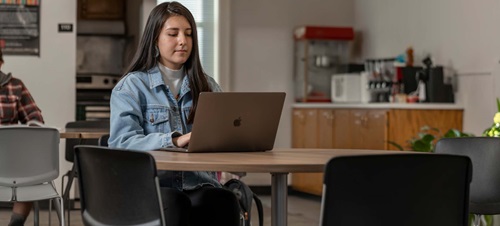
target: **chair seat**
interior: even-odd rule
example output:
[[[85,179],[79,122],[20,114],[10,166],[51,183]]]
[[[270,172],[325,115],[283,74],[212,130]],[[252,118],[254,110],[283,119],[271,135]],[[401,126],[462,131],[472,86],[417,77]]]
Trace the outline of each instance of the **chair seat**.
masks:
[[[41,200],[50,199],[59,197],[59,196],[53,184],[49,183],[45,183],[43,184],[33,185],[29,186],[25,186],[16,188],[17,200],[14,201],[18,202],[34,201]],[[13,193],[12,188],[8,187],[4,187],[0,186],[0,202],[13,202],[12,197],[13,199]]]
[[[12,197],[12,189],[9,187],[4,187],[0,186],[0,201],[3,202],[10,202],[10,201]]]

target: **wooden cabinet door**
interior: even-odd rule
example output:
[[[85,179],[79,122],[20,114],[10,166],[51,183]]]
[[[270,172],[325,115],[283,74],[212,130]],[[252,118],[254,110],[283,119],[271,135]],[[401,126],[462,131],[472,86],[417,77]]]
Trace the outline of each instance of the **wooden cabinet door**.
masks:
[[[365,128],[363,139],[364,149],[374,149],[383,150],[387,149],[387,110],[368,110],[366,115]]]
[[[365,128],[364,129],[367,119],[366,110],[352,110],[351,109],[349,118],[350,128],[349,136],[350,144],[350,149],[364,149],[364,139],[366,131]]]
[[[389,113],[388,140],[398,143],[406,149],[407,147],[407,141],[417,136],[423,126],[427,126],[439,129],[440,132],[444,134],[450,129],[456,129],[462,131],[463,123],[463,110],[443,110],[427,109],[423,110],[409,109],[391,109]],[[396,150],[398,149],[389,144],[388,148],[392,150]]]
[[[349,133],[349,139],[351,143],[350,148],[353,149],[386,149],[387,133],[387,110],[360,110],[356,109],[350,111],[350,116],[351,130]]]
[[[333,135],[332,148],[344,149],[348,149],[351,148],[351,135],[350,137],[351,131],[350,117],[349,114],[350,114],[349,110],[345,110],[339,109],[341,110],[333,110],[333,120],[332,125]]]
[[[317,109],[293,109],[292,124],[292,148],[303,148],[308,147],[310,148],[317,147]]]
[[[318,148],[318,134],[331,133],[327,127],[318,128],[319,122],[321,120],[321,124],[328,123],[330,117],[328,112],[316,109],[293,109],[292,126],[292,147],[297,148]],[[291,177],[291,185],[294,190],[317,195],[321,195],[322,191],[323,173],[293,173]],[[328,142],[326,138],[321,138],[322,145],[327,145]]]
[[[332,148],[333,146],[333,130],[334,114],[332,110],[326,109],[319,109],[318,112],[318,125],[317,123],[318,131],[317,137],[318,139],[318,148]]]

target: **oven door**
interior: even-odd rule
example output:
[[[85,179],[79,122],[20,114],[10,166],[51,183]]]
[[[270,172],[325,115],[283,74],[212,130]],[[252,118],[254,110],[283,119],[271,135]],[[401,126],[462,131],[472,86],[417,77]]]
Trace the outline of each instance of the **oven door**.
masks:
[[[109,120],[110,116],[110,104],[109,99],[110,101],[111,90],[77,90],[77,103],[76,101],[77,106],[76,113],[77,111],[76,120]]]

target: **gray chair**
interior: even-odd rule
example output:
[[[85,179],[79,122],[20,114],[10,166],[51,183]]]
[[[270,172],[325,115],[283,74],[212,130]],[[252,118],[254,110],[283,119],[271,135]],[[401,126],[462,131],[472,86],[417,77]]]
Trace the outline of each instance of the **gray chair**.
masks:
[[[470,213],[475,214],[474,225],[480,225],[480,221],[481,215],[491,215],[500,214],[500,138],[488,137],[466,137],[462,138],[445,138],[438,141],[435,150],[436,153],[468,156],[471,159],[473,167],[472,182],[470,188],[470,198],[469,203]]]
[[[468,225],[468,196],[472,165],[468,157],[462,156],[423,154],[389,154],[385,155],[370,155],[348,156],[332,158],[327,164],[325,170],[320,222],[322,226],[402,226],[464,226]]]
[[[15,126],[0,126],[0,202],[25,202],[45,200],[59,199],[60,204],[59,215],[61,225],[64,225],[63,200],[56,190],[53,182],[59,175],[59,132],[56,128],[40,127],[33,127],[17,125]],[[35,207],[35,225],[38,225],[38,212]]]
[[[83,223],[86,225],[117,226],[123,225],[130,226],[150,226],[165,225],[165,219],[163,210],[158,177],[154,158],[147,152],[134,151],[95,146],[89,146],[79,145],[75,147],[75,164],[80,177],[78,177],[81,197],[81,210]]]

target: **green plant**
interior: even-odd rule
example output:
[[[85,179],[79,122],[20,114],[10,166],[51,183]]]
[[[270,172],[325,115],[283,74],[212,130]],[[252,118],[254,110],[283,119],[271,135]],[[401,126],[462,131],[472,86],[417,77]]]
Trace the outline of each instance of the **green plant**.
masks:
[[[450,129],[445,133],[443,135],[439,129],[427,126],[423,126],[417,136],[407,141],[408,145],[406,150],[422,152],[433,152],[436,139],[447,138],[466,137],[470,137],[475,135],[468,133],[462,132],[456,129]],[[388,141],[388,143],[394,146],[400,150],[405,150],[402,145],[392,141]]]
[[[483,133],[483,136],[492,137],[500,137],[500,102],[499,98],[496,99],[497,105],[497,112],[494,116],[493,121],[493,125],[485,130]]]

